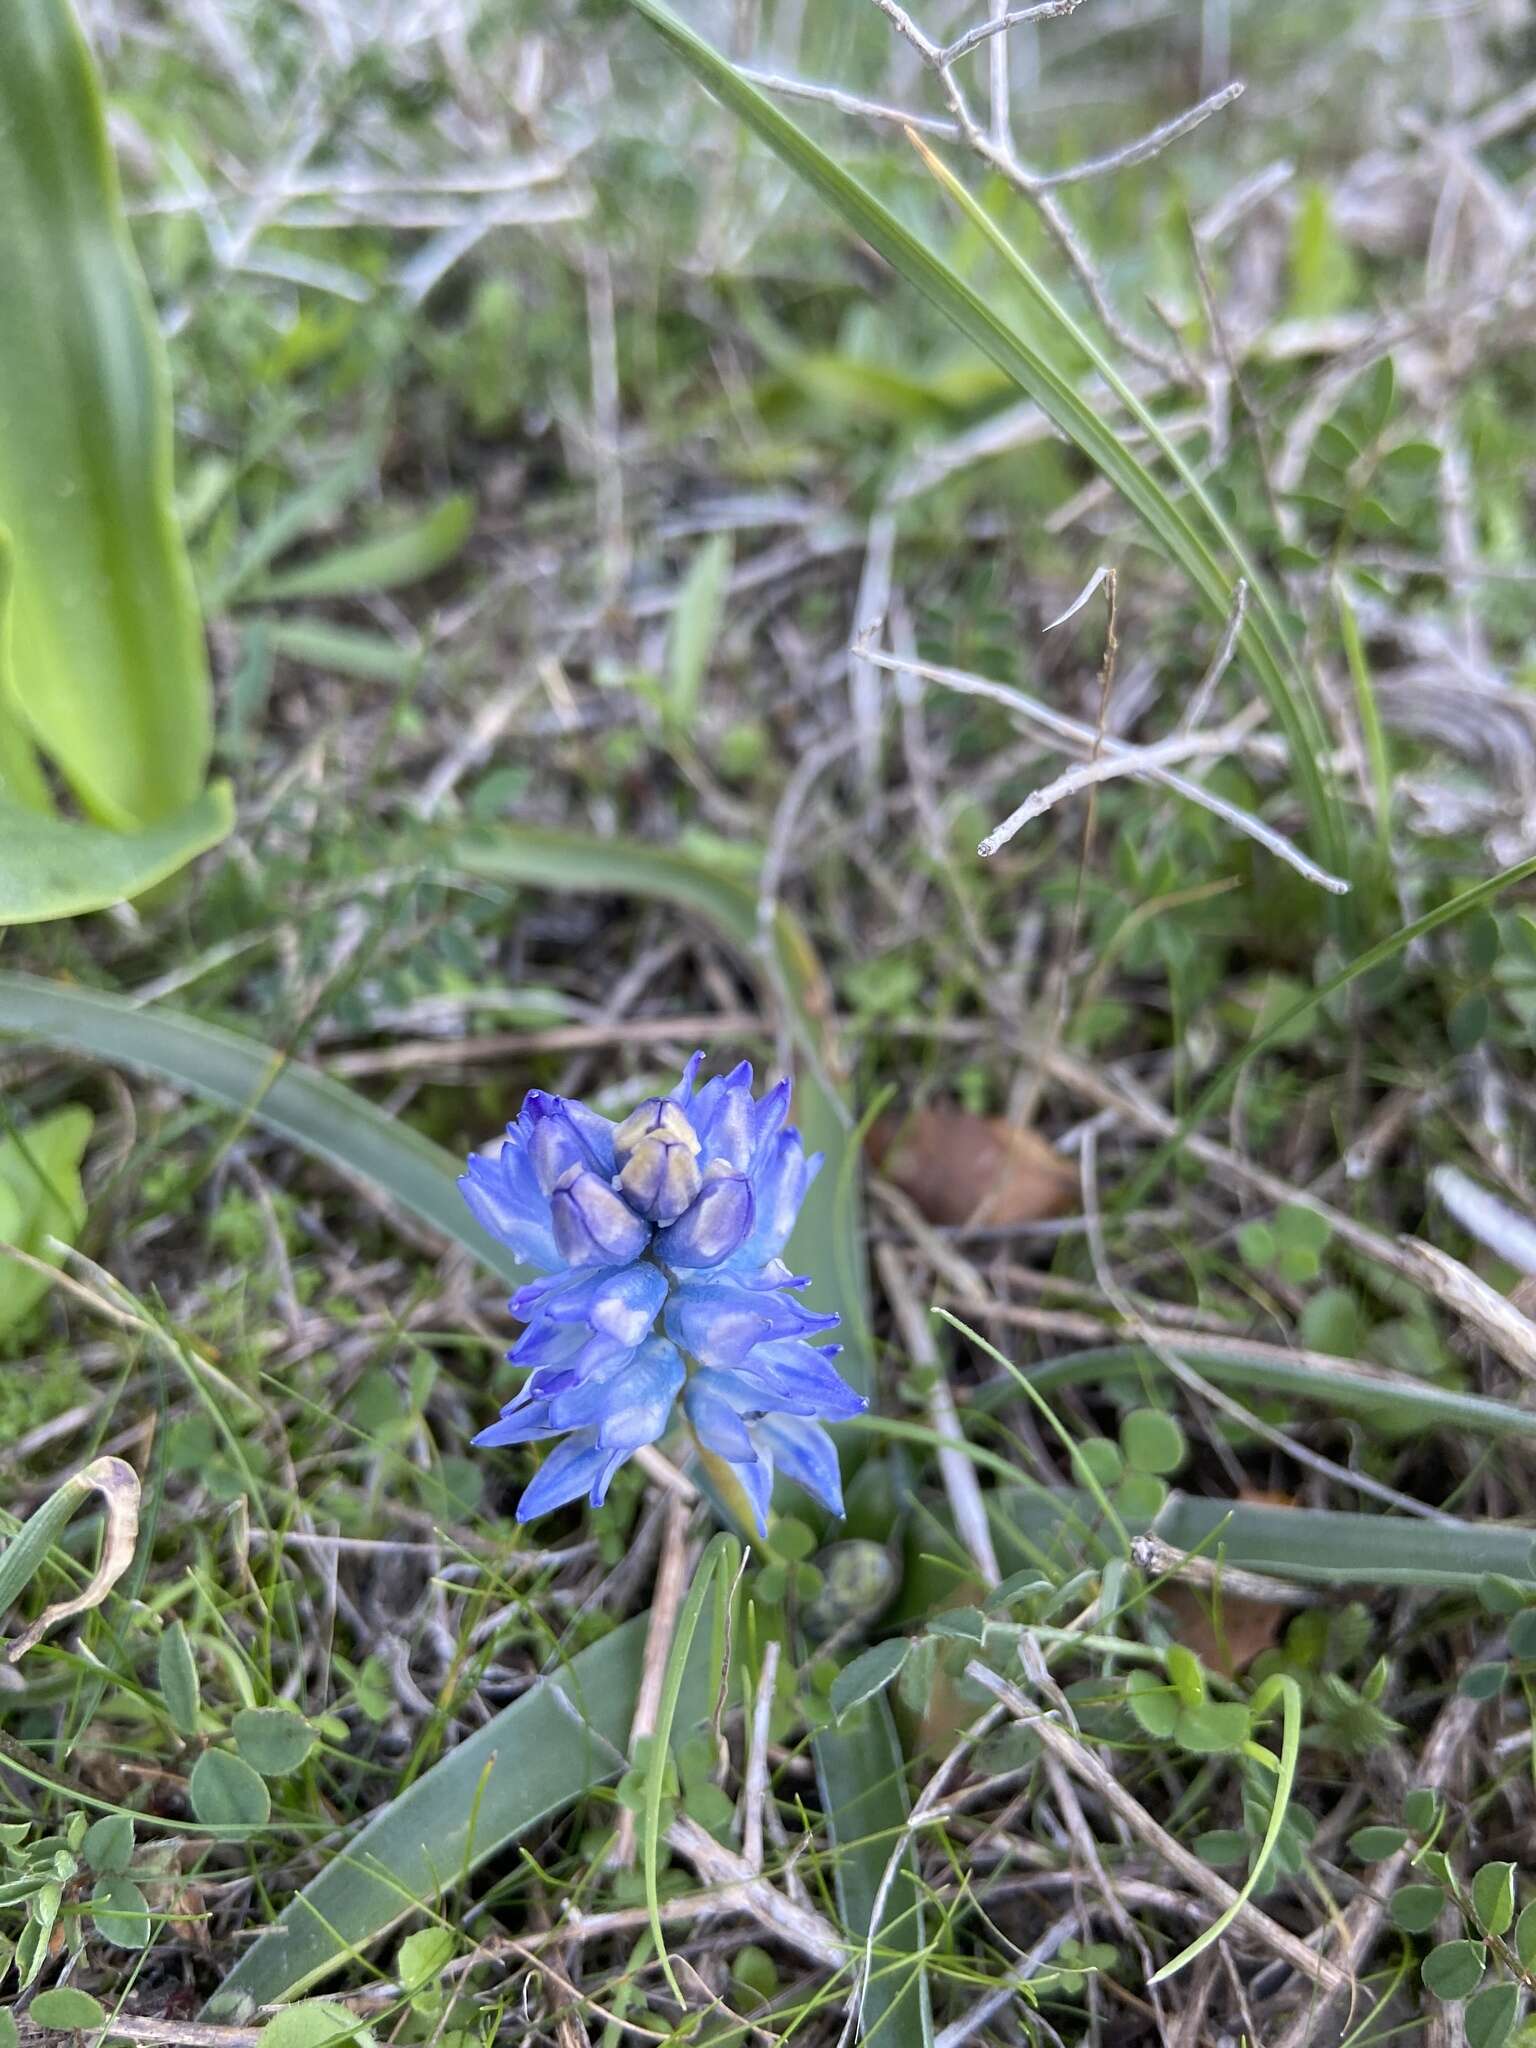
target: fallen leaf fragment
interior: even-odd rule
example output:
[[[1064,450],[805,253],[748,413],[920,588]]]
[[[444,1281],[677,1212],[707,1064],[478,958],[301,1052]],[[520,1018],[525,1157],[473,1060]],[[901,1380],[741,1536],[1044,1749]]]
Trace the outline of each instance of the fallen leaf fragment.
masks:
[[[927,1107],[877,1118],[866,1141],[872,1161],[914,1203],[926,1219],[934,1224],[1003,1227],[1041,1221],[1073,1212],[1081,1201],[1077,1172],[1041,1135],[998,1118],[977,1116],[952,1107]]]

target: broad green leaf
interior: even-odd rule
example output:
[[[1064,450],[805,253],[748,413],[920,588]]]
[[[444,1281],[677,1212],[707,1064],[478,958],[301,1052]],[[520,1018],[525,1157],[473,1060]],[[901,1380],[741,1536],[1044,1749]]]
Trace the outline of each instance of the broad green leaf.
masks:
[[[22,1127],[8,1128],[0,1121],[0,1245],[9,1244],[52,1267],[60,1264],[60,1255],[48,1246],[49,1237],[72,1245],[86,1220],[86,1206],[79,1169],[94,1120],[89,1110],[69,1105]],[[0,1334],[16,1327],[49,1289],[47,1277],[0,1254]]]
[[[1450,2000],[1466,1999],[1477,1987],[1486,1969],[1487,1951],[1481,1942],[1463,1939],[1442,1943],[1432,1949],[1422,1962],[1421,1973],[1425,1987],[1438,1997]]]
[[[143,1949],[149,1944],[150,1924],[147,1902],[139,1886],[126,1876],[120,1874],[101,1878],[91,1892],[91,1915],[97,1931],[110,1944],[129,1950]]]
[[[42,2027],[51,2030],[99,2030],[105,2026],[107,2015],[99,2001],[88,1993],[70,1986],[63,1986],[39,1992],[32,2001],[29,2010],[29,2017]]]
[[[1536,1901],[1522,1909],[1514,1927],[1514,1946],[1522,1966],[1528,1973],[1536,1968]]]
[[[1370,1825],[1357,1830],[1349,1839],[1350,1852],[1359,1860],[1367,1863],[1381,1861],[1395,1854],[1408,1840],[1408,1832],[1400,1827],[1381,1825]]]
[[[483,1863],[550,1816],[623,1773],[649,1621],[643,1616],[628,1621],[524,1693],[375,1814],[238,1960],[218,1997],[247,1996],[259,2005],[294,1998],[420,1907],[429,1906]],[[700,1638],[677,1705],[674,1726],[690,1726],[708,1711],[713,1697]]]
[[[197,1734],[200,1690],[196,1664],[186,1630],[180,1620],[174,1620],[162,1635],[157,1656],[157,1678],[159,1689],[173,1725],[181,1735],[191,1738]]]
[[[375,2038],[371,2030],[345,2007],[332,2001],[314,2000],[292,2005],[274,2015],[262,2028],[259,2038],[260,2048],[340,2048],[340,2044],[351,2042],[372,2043]]]
[[[1172,1687],[1161,1682],[1151,1671],[1129,1672],[1126,1683],[1126,1702],[1134,1718],[1147,1733],[1160,1741],[1166,1741],[1172,1737],[1183,1709],[1178,1695]]]
[[[127,1870],[132,1857],[134,1845],[134,1824],[132,1814],[114,1813],[102,1817],[90,1825],[84,1836],[81,1853],[88,1866],[103,1876],[116,1876]]]
[[[0,485],[0,520],[14,544],[16,576],[11,625],[10,707],[95,820],[128,832],[184,814],[202,789],[210,745],[210,695],[200,615],[173,505],[171,395],[158,325],[129,239],[92,60],[67,0],[8,0],[0,10]],[[36,800],[13,785],[12,800]]]
[[[885,1689],[899,1673],[911,1647],[910,1638],[899,1637],[865,1650],[839,1672],[833,1682],[829,1698],[834,1715],[840,1720]]]
[[[177,814],[137,832],[120,832],[106,826],[41,815],[0,794],[0,925],[22,925],[87,914],[139,897],[227,836],[235,820],[229,784],[218,780]]]
[[[1502,2048],[1514,2024],[1519,2002],[1519,1986],[1513,1983],[1497,1983],[1478,1991],[1466,2004],[1462,2015],[1467,2048]]]
[[[1412,1883],[1401,1887],[1392,1894],[1388,1909],[1391,1923],[1404,1932],[1416,1934],[1427,1932],[1446,1905],[1446,1893],[1440,1885],[1431,1883]]]
[[[533,1275],[475,1223],[455,1189],[461,1161],[342,1085],[279,1055],[257,1041],[173,1011],[135,1005],[123,998],[0,971],[0,1033],[38,1039],[100,1061],[158,1075],[205,1099],[221,1103],[388,1193],[414,1214],[466,1248],[511,1285],[520,1285]]]
[[[341,597],[407,586],[432,574],[460,553],[473,528],[474,506],[468,495],[454,494],[408,522],[357,543],[331,550],[289,570],[280,570],[261,580],[252,594],[262,600]]]
[[[796,1054],[794,1117],[809,1151],[821,1151],[826,1161],[807,1195],[785,1257],[813,1279],[807,1299],[817,1309],[835,1308],[842,1316],[840,1371],[866,1394],[873,1385],[867,1277],[859,1215],[859,1153],[835,1082],[836,1052],[826,1031],[831,999],[816,955],[799,923],[781,909],[765,945],[759,935],[756,888],[681,852],[629,840],[610,841],[529,827],[461,838],[452,849],[455,863],[468,874],[531,886],[641,896],[670,902],[707,921],[785,1003]]]
[[[1125,1415],[1120,1426],[1120,1440],[1127,1461],[1134,1471],[1144,1474],[1167,1475],[1178,1470],[1188,1453],[1182,1429],[1176,1418],[1162,1410],[1151,1408],[1138,1408]]]
[[[271,1798],[261,1777],[249,1764],[226,1750],[208,1750],[196,1761],[188,1781],[188,1793],[195,1817],[206,1826],[240,1832],[264,1826],[270,1817]]]
[[[453,1956],[457,1945],[453,1934],[447,1927],[431,1926],[407,1937],[401,1944],[397,1956],[397,1973],[403,1989],[415,1991],[436,1980]]]
[[[1249,1735],[1249,1712],[1242,1704],[1207,1700],[1197,1705],[1186,1706],[1179,1712],[1172,1737],[1176,1744],[1196,1754],[1218,1754],[1234,1752],[1242,1748]]]
[[[1471,1888],[1473,1910],[1482,1929],[1491,1936],[1502,1936],[1514,1921],[1516,1865],[1512,1862],[1498,1861],[1483,1864],[1474,1875]]]
[[[297,1713],[281,1708],[244,1708],[235,1715],[232,1729],[240,1757],[265,1778],[281,1778],[299,1768],[314,1747],[317,1737],[307,1721]]]

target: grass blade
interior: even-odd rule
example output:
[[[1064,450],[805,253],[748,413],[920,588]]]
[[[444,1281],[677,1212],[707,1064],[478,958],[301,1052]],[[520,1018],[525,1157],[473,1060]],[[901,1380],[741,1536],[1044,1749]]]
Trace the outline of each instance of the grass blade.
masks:
[[[741,1560],[741,1547],[734,1535],[721,1531],[706,1546],[680,1614],[666,1664],[646,1775],[642,1847],[643,1876],[652,1937],[665,1977],[680,2005],[688,2004],[674,1974],[662,1924],[657,1883],[662,1801],[665,1793],[670,1739],[706,1599],[718,1581],[723,1602],[728,1602]],[[712,1670],[716,1693],[722,1682],[720,1659],[724,1657],[723,1627],[715,1632],[721,1641],[711,1647],[707,1661]]]
[[[461,1161],[347,1088],[223,1027],[167,1010],[137,1007],[118,995],[72,988],[20,974],[0,973],[0,1033],[37,1039],[102,1062],[157,1075],[205,1099],[218,1102],[384,1190],[413,1214],[467,1249],[514,1287],[532,1276],[474,1221],[455,1189]]]
[[[454,494],[400,527],[322,554],[309,561],[261,578],[249,594],[262,600],[345,597],[408,586],[438,571],[461,551],[473,529],[474,504],[466,494]]]
[[[971,220],[993,244],[1065,345],[1084,353],[1158,444],[1192,498],[1193,511],[1170,494],[1041,351],[1007,324],[953,269],[661,0],[629,0],[708,90],[766,141],[872,248],[1018,384],[1105,476],[1190,579],[1214,618],[1225,619],[1231,608],[1236,573],[1245,577],[1253,594],[1240,643],[1290,743],[1292,771],[1303,794],[1322,860],[1342,871],[1346,852],[1341,816],[1321,769],[1326,730],[1309,681],[1294,660],[1278,605],[1188,468],[1094,341],[1065,310],[966,190],[925,148],[924,156]],[[1233,559],[1233,573],[1223,566],[1221,553]]]
[[[372,1817],[356,1837],[284,1910],[275,1926],[263,1933],[225,1979],[210,2011],[237,1997],[263,2004],[294,1998],[396,1924],[548,1818],[622,1773],[650,1618],[640,1615],[576,1655],[517,1699]],[[677,1710],[690,1719],[705,1713],[710,1698],[703,1658],[691,1661],[679,1682]]]
[[[667,714],[681,733],[690,734],[697,712],[706,672],[721,624],[732,561],[732,547],[729,535],[711,535],[695,554],[678,595],[669,638],[665,681]]]

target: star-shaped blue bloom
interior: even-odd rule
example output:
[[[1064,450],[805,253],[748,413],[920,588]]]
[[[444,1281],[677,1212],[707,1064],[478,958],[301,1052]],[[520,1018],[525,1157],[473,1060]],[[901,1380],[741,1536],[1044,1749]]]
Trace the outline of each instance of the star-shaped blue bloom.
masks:
[[[795,1296],[808,1280],[792,1274],[780,1256],[820,1162],[787,1124],[791,1090],[787,1079],[755,1099],[749,1062],[696,1088],[697,1053],[671,1095],[647,1100],[617,1127],[577,1100],[530,1091],[496,1158],[474,1155],[458,1186],[481,1224],[543,1276],[518,1291],[509,1307],[527,1326],[508,1356],[530,1376],[497,1421],[473,1440],[494,1447],[560,1438],[518,1504],[524,1522],[584,1495],[599,1506],[619,1465],[668,1428],[678,1397],[698,1443],[734,1467],[763,1531],[776,1469],[799,1483],[833,1512],[842,1512],[839,1460],[822,1422],[850,1418],[868,1406],[831,1364],[839,1349],[809,1342],[840,1319],[808,1310]]]

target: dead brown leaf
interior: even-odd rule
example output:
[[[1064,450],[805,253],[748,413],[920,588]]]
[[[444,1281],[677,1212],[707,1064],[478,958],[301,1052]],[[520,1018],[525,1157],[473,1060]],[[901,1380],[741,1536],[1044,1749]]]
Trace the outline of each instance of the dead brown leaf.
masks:
[[[1226,1593],[1218,1581],[1212,1589],[1173,1583],[1160,1588],[1158,1598],[1173,1615],[1175,1639],[1192,1652],[1205,1667],[1232,1679],[1259,1655],[1276,1644],[1295,1609],[1283,1603]],[[1246,1503],[1290,1508],[1295,1504],[1292,1494],[1243,1486],[1238,1497]]]
[[[1081,1200],[1077,1172],[1040,1135],[999,1118],[975,1116],[954,1107],[937,1106],[877,1118],[866,1142],[873,1163],[935,1224],[1002,1227],[1045,1220],[1074,1211]]]
[[[1259,1600],[1181,1585],[1164,1586],[1157,1597],[1172,1615],[1174,1638],[1197,1657],[1204,1667],[1232,1679],[1265,1650],[1275,1646],[1286,1623],[1295,1610],[1280,1603]]]

